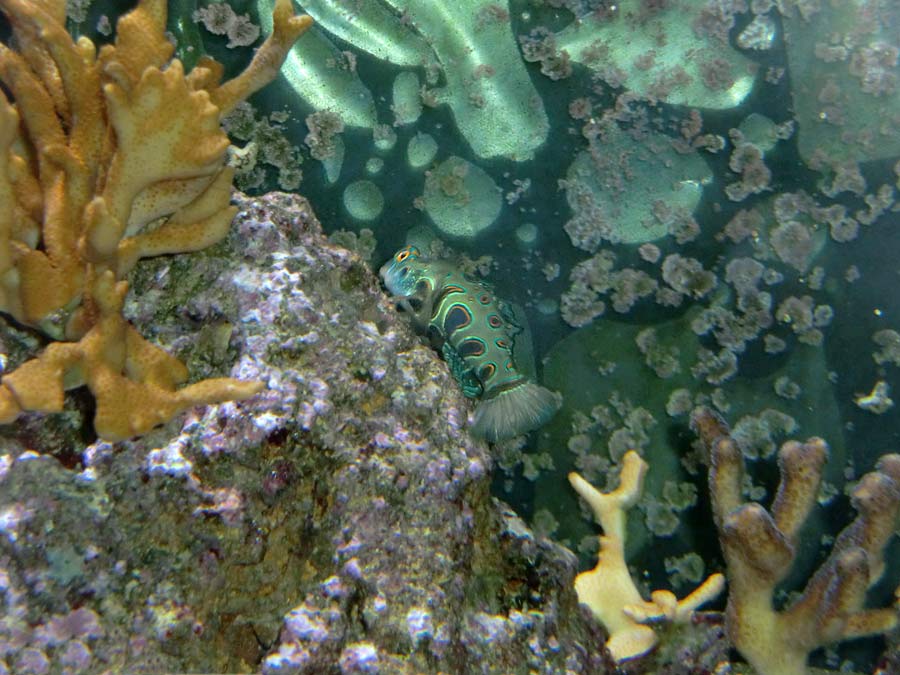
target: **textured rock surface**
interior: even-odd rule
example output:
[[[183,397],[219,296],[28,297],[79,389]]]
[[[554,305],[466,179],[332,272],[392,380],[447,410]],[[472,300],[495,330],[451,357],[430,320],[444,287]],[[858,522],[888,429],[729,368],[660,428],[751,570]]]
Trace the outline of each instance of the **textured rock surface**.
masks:
[[[112,444],[92,441],[90,399],[76,391],[68,394],[66,413],[50,417],[31,414],[0,430],[0,601],[0,673],[203,671],[207,672],[558,673],[603,672],[601,633],[578,605],[572,586],[576,560],[567,550],[535,536],[489,493],[491,460],[486,447],[470,440],[465,430],[468,407],[438,357],[415,338],[383,296],[371,271],[354,255],[327,242],[304,199],[274,193],[258,200],[236,199],[241,210],[228,241],[198,254],[147,261],[135,271],[125,313],[142,333],[185,361],[196,379],[212,375],[265,379],[269,389],[247,401],[197,409],[140,439]],[[12,368],[35,351],[37,341],[14,326],[0,328],[0,347]]]

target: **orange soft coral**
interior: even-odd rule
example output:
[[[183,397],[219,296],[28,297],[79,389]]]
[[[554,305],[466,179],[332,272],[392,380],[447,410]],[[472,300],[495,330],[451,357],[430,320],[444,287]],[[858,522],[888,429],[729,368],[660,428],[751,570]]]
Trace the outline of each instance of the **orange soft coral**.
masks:
[[[62,410],[64,389],[86,384],[97,400],[96,431],[103,439],[114,440],[145,432],[192,405],[245,398],[260,390],[261,384],[223,378],[203,381],[179,390],[188,375],[183,364],[142,338],[120,315],[127,283],[122,279],[141,257],[199,250],[224,238],[235,212],[229,201],[232,171],[225,166],[228,139],[218,125],[223,114],[274,78],[292,43],[312,24],[308,16],[294,16],[289,0],[278,0],[274,10],[274,29],[244,73],[221,84],[222,66],[208,58],[186,75],[165,35],[166,0],[145,0],[118,21],[116,42],[99,50],[85,37],[74,42],[64,28],[65,0],[0,0],[0,7],[12,23],[14,49],[0,44],[0,79],[12,96],[12,103],[0,91],[0,311],[57,339],[38,357],[3,377],[0,386],[0,422],[9,423],[25,410],[49,412]]]

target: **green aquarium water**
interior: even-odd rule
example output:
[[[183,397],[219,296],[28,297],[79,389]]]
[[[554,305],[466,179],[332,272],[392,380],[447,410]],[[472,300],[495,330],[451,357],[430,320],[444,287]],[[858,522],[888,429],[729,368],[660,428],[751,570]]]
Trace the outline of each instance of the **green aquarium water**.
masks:
[[[375,271],[400,247],[411,243],[430,256],[454,261],[492,286],[498,296],[525,311],[538,382],[563,396],[562,408],[542,430],[496,446],[495,495],[511,504],[535,530],[576,550],[584,570],[594,565],[598,530],[565,478],[573,470],[604,490],[626,450],[637,449],[650,465],[643,500],[630,514],[628,559],[646,588],[670,587],[681,596],[722,566],[700,451],[688,426],[689,411],[703,403],[728,419],[749,466],[746,496],[768,504],[779,480],[774,454],[783,440],[821,436],[831,447],[819,504],[805,527],[794,575],[785,581],[778,601],[787,601],[824,557],[835,534],[854,517],[847,492],[881,455],[900,449],[900,289],[900,65],[900,4],[891,0],[501,0],[304,0],[297,2],[317,23],[294,47],[277,81],[226,118],[239,187],[252,195],[280,189],[306,195],[332,239],[360,252]],[[208,53],[237,73],[270,28],[272,0],[170,0],[169,27],[179,55],[189,66]],[[72,0],[70,29],[103,43],[111,20],[130,6],[127,2]],[[815,665],[870,670],[883,642],[870,638],[816,653]],[[900,580],[900,543],[895,536],[885,552],[886,575],[869,593],[869,607],[887,606]]]

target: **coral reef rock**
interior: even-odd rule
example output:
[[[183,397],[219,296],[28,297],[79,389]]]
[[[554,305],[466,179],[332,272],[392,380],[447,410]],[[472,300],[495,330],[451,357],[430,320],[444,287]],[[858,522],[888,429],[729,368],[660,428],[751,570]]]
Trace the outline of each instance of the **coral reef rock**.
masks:
[[[112,443],[82,438],[91,414],[84,389],[67,392],[64,414],[25,413],[0,431],[0,673],[70,672],[459,673],[602,673],[607,669],[601,647],[606,637],[573,592],[576,562],[571,553],[532,532],[489,494],[491,456],[466,434],[468,405],[439,358],[417,339],[380,290],[376,278],[358,256],[328,243],[304,198],[272,193],[256,200],[235,195],[239,213],[227,239],[198,253],[146,260],[133,271],[123,313],[137,329],[183,360],[198,377],[218,375],[266,381],[267,389],[251,399],[192,409],[136,440]],[[0,325],[0,349],[24,357],[37,348],[21,328]]]

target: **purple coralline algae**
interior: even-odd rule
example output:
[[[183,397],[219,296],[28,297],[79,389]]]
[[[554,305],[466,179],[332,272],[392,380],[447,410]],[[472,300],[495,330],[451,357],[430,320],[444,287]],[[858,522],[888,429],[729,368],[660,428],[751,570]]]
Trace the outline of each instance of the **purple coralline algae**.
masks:
[[[577,563],[572,553],[533,533],[490,496],[492,457],[466,432],[470,409],[439,357],[415,336],[381,291],[376,278],[358,255],[328,243],[304,198],[278,193],[252,200],[237,194],[239,212],[228,240],[204,252],[145,261],[133,274],[125,313],[138,330],[187,363],[194,378],[221,375],[265,381],[266,389],[249,400],[193,409],[138,439],[109,443],[92,438],[90,397],[77,390],[67,393],[66,412],[52,416],[29,413],[0,432],[0,673],[41,674],[199,672],[328,673],[606,673],[600,648],[606,638],[578,605],[572,585]],[[38,348],[13,325],[0,325],[0,343],[13,368]]]

